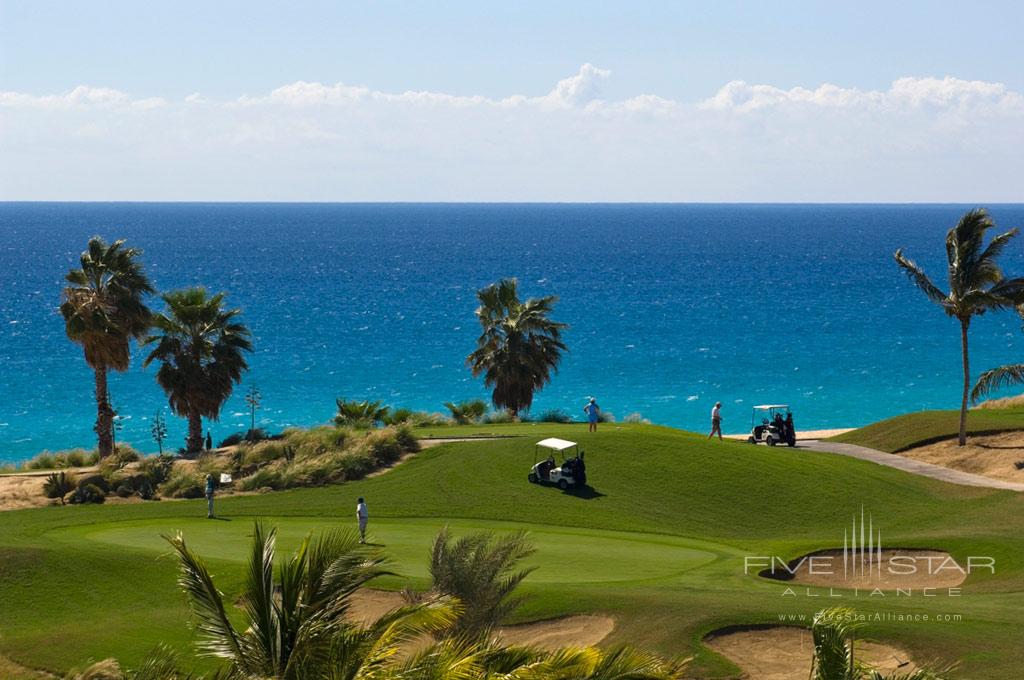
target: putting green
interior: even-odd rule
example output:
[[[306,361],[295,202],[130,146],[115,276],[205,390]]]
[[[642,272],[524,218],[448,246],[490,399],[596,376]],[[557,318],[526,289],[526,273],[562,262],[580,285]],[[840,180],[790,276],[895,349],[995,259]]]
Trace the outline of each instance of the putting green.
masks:
[[[662,535],[585,529],[573,529],[540,525],[456,520],[447,524],[455,536],[478,530],[527,531],[537,553],[525,563],[538,569],[528,579],[535,584],[571,581],[576,584],[649,581],[674,577],[709,564],[730,551],[728,547],[702,541]],[[250,519],[236,518],[230,521],[195,519],[175,519],[95,524],[49,531],[54,540],[78,541],[84,539],[125,548],[156,553],[169,553],[169,546],[162,537],[182,532],[189,546],[207,560],[238,561],[246,557],[253,526]],[[407,578],[426,578],[430,542],[444,524],[436,519],[383,519],[373,521],[369,538],[373,544],[386,548],[392,570]],[[278,555],[293,550],[306,535],[338,527],[339,523],[319,517],[269,517],[262,520],[278,530]]]

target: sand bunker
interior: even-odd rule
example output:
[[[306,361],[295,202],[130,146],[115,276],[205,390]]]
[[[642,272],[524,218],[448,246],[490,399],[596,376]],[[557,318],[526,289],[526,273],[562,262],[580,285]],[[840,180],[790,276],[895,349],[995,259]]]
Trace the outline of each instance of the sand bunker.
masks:
[[[793,627],[767,626],[737,630],[717,631],[710,634],[704,639],[704,644],[736,664],[744,673],[744,678],[748,680],[806,680],[810,675],[813,653],[813,640],[809,630]],[[898,670],[902,673],[912,672],[915,668],[906,652],[894,646],[874,642],[862,641],[855,645],[855,657],[885,674]]]
[[[614,619],[605,616],[591,615],[576,615],[538,622],[500,627],[495,636],[510,644],[537,646],[548,651],[567,646],[589,646],[598,644],[611,633],[614,627]],[[349,613],[352,619],[365,623],[371,622],[406,603],[400,593],[366,589],[356,591],[352,598]]]
[[[760,571],[760,576],[795,584],[833,588],[894,590],[899,589],[952,588],[960,585],[966,578],[966,571],[946,552],[934,550],[902,549],[876,550],[866,554],[840,549],[818,551],[793,560],[787,564],[775,563],[774,568]]]
[[[16,474],[0,476],[0,511],[34,507],[41,507],[56,502],[45,497],[42,490],[46,479],[46,474],[40,473],[33,474]]]
[[[956,439],[947,440],[903,451],[898,455],[961,471],[985,476],[1004,481],[1017,482],[1024,482],[1024,430],[991,435],[969,437],[967,445],[963,447],[958,446]]]

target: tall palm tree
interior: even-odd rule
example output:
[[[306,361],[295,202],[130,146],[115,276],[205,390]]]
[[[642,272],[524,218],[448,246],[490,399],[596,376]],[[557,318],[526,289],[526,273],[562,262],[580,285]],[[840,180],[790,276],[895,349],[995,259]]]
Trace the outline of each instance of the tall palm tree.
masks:
[[[167,394],[172,411],[188,419],[188,433],[186,447],[189,452],[201,451],[203,444],[202,417],[217,419],[221,408],[248,367],[244,354],[252,350],[249,330],[237,320],[241,310],[223,308],[224,294],[208,295],[204,288],[191,288],[162,295],[168,310],[153,317],[152,326],[158,332],[145,340],[146,345],[156,345],[145,360],[144,367],[155,361],[162,362],[155,379]]]
[[[492,401],[497,408],[507,408],[514,418],[531,406],[534,393],[550,381],[552,371],[556,371],[562,355],[567,349],[561,338],[561,332],[569,326],[549,318],[558,297],[548,296],[519,301],[516,278],[502,280],[478,291],[477,295],[480,305],[476,312],[483,331],[477,340],[477,348],[466,359],[474,377],[484,374],[485,386],[493,388]]]
[[[929,299],[941,307],[947,315],[959,320],[961,334],[963,385],[959,425],[959,446],[966,445],[966,424],[970,383],[968,331],[972,318],[989,310],[1010,308],[1020,301],[1024,292],[1024,278],[1005,279],[997,260],[1011,239],[1018,233],[1016,229],[997,235],[985,247],[984,240],[986,232],[996,226],[984,208],[967,211],[946,235],[947,270],[949,291],[945,293],[929,278],[919,266],[903,255],[902,249],[897,250],[894,255],[896,262]]]
[[[140,260],[141,250],[124,247],[124,240],[118,240],[108,245],[98,236],[90,239],[86,249],[80,256],[80,268],[70,270],[65,278],[68,284],[63,291],[60,312],[64,319],[67,337],[83,347],[86,362],[94,371],[95,395],[97,406],[97,417],[94,429],[98,438],[98,449],[101,457],[107,457],[113,450],[113,424],[114,412],[111,406],[107,378],[108,370],[127,371],[130,361],[130,340],[142,340],[148,331],[151,314],[143,299],[155,291],[144,273]]]

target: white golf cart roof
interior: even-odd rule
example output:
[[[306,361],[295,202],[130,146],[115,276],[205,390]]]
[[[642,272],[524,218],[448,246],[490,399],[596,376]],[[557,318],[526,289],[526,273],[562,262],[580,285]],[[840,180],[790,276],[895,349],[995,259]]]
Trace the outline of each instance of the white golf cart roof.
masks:
[[[557,438],[548,438],[536,443],[536,446],[551,449],[557,451],[562,451],[577,446],[577,443]]]
[[[776,409],[789,408],[789,406],[785,404],[769,404],[765,405],[757,405],[752,408],[756,409]]]

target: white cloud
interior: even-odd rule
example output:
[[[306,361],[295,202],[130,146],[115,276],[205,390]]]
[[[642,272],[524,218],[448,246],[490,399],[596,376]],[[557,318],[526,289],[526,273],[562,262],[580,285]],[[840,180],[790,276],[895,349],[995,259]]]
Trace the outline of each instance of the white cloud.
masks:
[[[712,97],[700,103],[703,108],[717,110],[730,110],[743,113],[764,109],[796,105],[823,107],[906,110],[927,106],[952,109],[968,107],[983,109],[1000,108],[1007,109],[1020,108],[1024,102],[1020,94],[1008,90],[1004,84],[981,81],[968,81],[951,77],[941,79],[905,77],[894,81],[888,91],[864,90],[841,87],[826,83],[813,90],[800,87],[785,90],[769,85],[752,85],[740,80],[729,82]]]
[[[903,77],[884,90],[871,90],[828,84],[789,89],[734,80],[703,101],[684,102],[650,93],[615,99],[602,98],[611,72],[585,63],[576,73],[534,93],[495,97],[427,91],[386,92],[366,86],[298,81],[249,96],[221,100],[196,92],[183,98],[141,97],[111,88],[81,86],[57,95],[0,92],[0,138],[9,162],[0,165],[0,198],[371,200],[1021,200],[1024,105],[1021,94],[999,83],[951,78]]]

